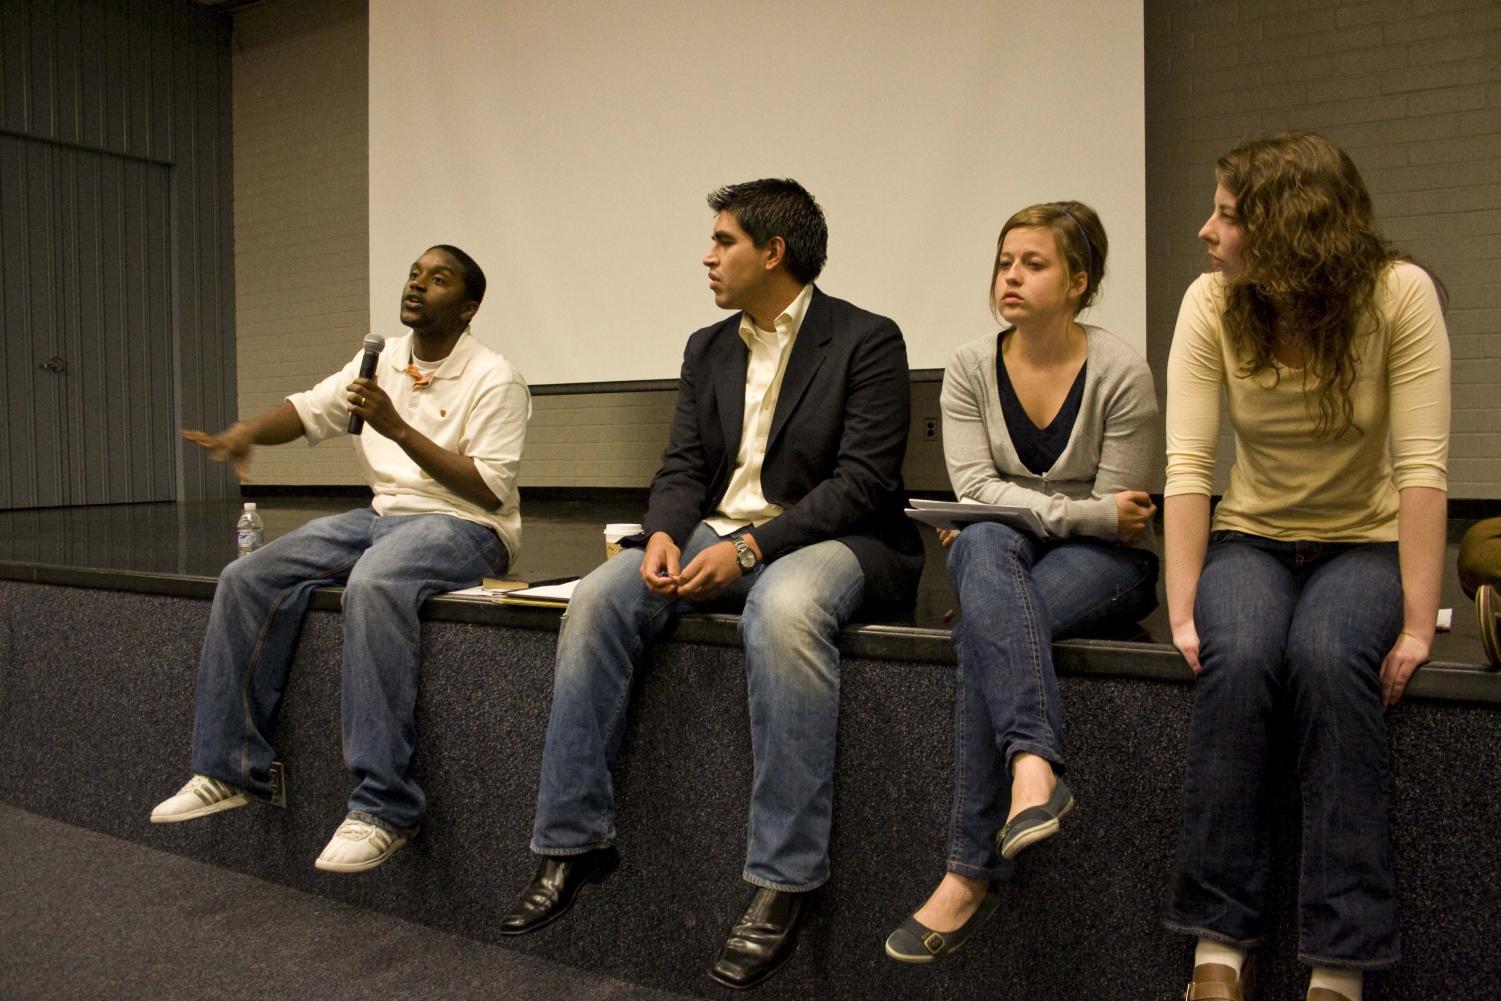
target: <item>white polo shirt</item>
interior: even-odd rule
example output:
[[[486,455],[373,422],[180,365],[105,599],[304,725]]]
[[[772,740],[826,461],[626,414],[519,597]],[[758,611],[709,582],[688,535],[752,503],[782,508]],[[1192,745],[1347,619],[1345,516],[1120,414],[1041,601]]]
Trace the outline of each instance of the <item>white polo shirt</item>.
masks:
[[[522,376],[498,353],[479,343],[466,329],[433,374],[430,382],[420,386],[405,370],[412,359],[412,333],[385,342],[375,378],[406,422],[444,449],[469,457],[484,482],[501,502],[499,509],[488,511],[455,494],[430,476],[395,443],[368,426],[355,439],[355,449],[365,480],[374,492],[373,509],[383,515],[442,513],[488,526],[501,535],[513,564],[520,555],[521,531],[517,478],[526,426],[531,410],[529,390]],[[362,350],[341,370],[306,391],[289,396],[311,445],[348,431],[347,387],[359,376]]]

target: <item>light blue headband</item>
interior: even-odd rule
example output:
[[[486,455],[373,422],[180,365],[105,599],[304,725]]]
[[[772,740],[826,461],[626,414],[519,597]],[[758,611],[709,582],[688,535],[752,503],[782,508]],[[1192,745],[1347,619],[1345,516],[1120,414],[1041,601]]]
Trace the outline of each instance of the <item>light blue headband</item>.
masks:
[[[1092,244],[1085,229],[1076,217],[1065,208],[1060,210],[1073,222],[1080,233],[1086,245],[1087,256],[1086,263],[1086,272],[1089,272],[1093,259],[1093,251]]]

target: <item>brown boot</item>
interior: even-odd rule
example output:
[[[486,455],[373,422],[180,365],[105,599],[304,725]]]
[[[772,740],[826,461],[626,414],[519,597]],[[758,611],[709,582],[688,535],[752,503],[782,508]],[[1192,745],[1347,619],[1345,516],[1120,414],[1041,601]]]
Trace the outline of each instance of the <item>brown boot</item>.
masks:
[[[1311,987],[1308,992],[1306,997],[1306,1001],[1349,1001],[1349,999],[1344,995],[1335,991],[1320,987]]]
[[[1191,980],[1185,992],[1184,1001],[1249,1001],[1252,980],[1251,957],[1248,956],[1239,977],[1233,967],[1221,964],[1206,964],[1195,966]]]

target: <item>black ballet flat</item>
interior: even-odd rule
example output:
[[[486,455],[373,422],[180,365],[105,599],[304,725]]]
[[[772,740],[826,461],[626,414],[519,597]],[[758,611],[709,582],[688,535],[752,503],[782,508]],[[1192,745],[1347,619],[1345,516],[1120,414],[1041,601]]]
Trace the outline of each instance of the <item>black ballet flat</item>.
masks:
[[[975,913],[959,928],[949,932],[939,932],[929,929],[910,916],[894,931],[889,935],[885,943],[885,952],[891,958],[900,962],[920,964],[932,962],[958,951],[980,925],[990,918],[1000,906],[1000,894],[993,890],[985,895]]]

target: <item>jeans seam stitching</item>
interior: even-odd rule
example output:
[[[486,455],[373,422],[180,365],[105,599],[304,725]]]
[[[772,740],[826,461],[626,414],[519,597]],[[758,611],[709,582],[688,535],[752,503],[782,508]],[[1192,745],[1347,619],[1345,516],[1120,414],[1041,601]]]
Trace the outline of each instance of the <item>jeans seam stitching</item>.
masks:
[[[609,758],[609,748],[613,745],[616,734],[626,714],[623,706],[628,702],[638,659],[643,655],[646,646],[641,636],[642,629],[638,629],[633,632],[633,643],[627,654],[628,671],[623,688],[611,707],[609,722],[603,735],[606,752]],[[672,603],[666,601],[642,624],[643,629],[666,613]]]
[[[955,753],[955,798],[951,811],[949,853],[948,862],[952,864],[962,864],[959,851],[960,830],[969,827],[963,823],[965,813],[963,805],[966,801],[968,792],[968,774],[965,761],[966,754]],[[963,692],[964,682],[962,678],[956,678],[960,690],[956,694],[956,722],[959,734],[966,734],[968,730],[968,717],[966,713]]]
[[[1010,544],[1011,566],[1013,581],[1017,588],[1028,646],[1028,654],[1038,706],[1040,722],[1055,745],[1059,742],[1048,715],[1049,705],[1042,668],[1042,655],[1041,646],[1037,633],[1036,611],[1032,604],[1030,592],[1027,587],[1026,572],[1021,565],[1021,553],[1022,537],[1018,534]],[[1011,755],[1007,754],[1008,767]]]
[[[242,674],[240,688],[242,708],[242,730],[240,754],[240,767],[241,785],[250,787],[248,751],[251,731],[254,725],[250,704],[249,691],[251,681],[257,670],[260,656],[265,644],[265,640],[277,612],[285,603],[288,597],[301,583],[279,590],[268,608],[257,635],[256,641],[246,660],[246,668]],[[324,573],[335,573],[347,566],[352,568],[359,556],[346,564],[324,569]],[[288,652],[289,670],[292,653]]]

